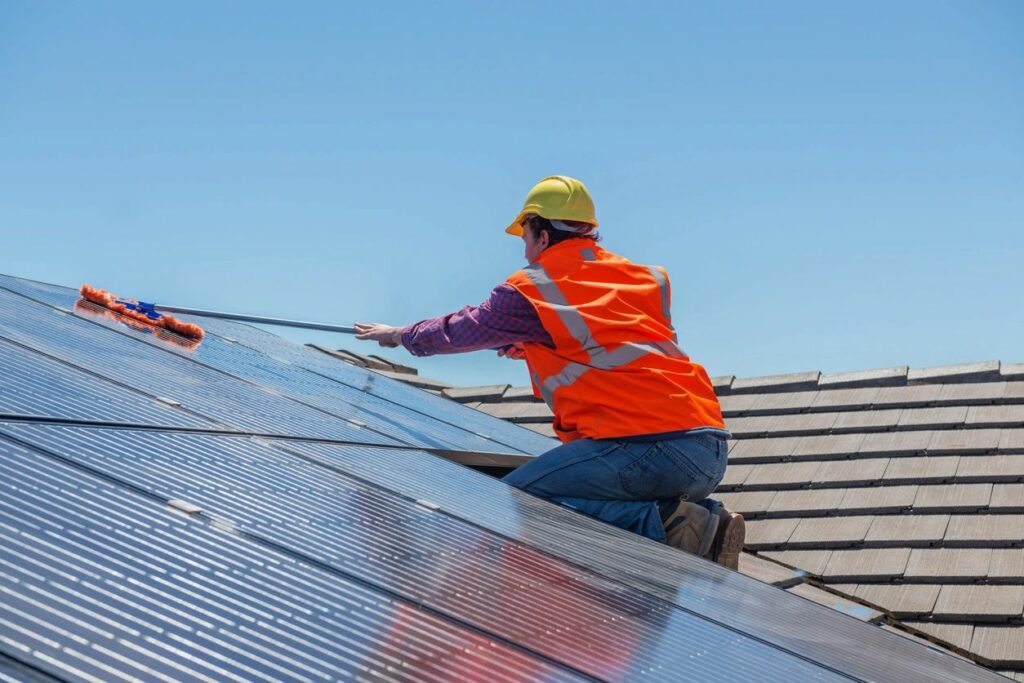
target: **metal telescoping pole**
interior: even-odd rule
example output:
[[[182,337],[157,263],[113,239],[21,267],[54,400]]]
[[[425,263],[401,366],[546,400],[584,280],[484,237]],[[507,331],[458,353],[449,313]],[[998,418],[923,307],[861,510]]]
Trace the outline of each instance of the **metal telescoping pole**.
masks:
[[[161,305],[155,305],[156,310],[163,312],[200,316],[220,319],[288,327],[319,330],[341,333],[352,334],[356,332],[354,327],[284,319],[249,315]]]

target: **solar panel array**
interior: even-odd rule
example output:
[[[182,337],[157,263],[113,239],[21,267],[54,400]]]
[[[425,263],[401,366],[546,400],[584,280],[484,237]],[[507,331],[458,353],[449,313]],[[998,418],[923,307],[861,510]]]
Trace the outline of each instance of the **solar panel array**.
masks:
[[[243,324],[195,318],[208,332],[199,346],[163,331],[144,329],[79,299],[73,290],[0,275],[0,680],[143,681],[505,680],[926,681],[1002,680],[990,672],[725,569],[537,499],[435,454],[439,452],[531,457],[551,446],[548,439]]]

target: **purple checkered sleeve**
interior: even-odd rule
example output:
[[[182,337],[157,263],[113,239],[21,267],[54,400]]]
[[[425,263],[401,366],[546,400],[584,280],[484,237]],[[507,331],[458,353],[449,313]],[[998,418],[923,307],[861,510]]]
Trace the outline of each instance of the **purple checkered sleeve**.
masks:
[[[494,349],[520,342],[536,342],[554,346],[551,337],[543,327],[536,311],[526,298],[511,285],[504,283],[493,289],[488,299],[476,307],[468,306],[456,312],[412,324],[403,328],[401,339],[402,345],[415,356],[456,353],[487,349]]]

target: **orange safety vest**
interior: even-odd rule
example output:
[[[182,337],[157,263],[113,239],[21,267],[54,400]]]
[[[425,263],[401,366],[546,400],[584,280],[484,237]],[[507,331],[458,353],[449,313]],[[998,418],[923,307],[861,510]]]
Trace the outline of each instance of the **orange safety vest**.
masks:
[[[510,276],[507,281],[532,304],[553,341],[554,349],[542,343],[524,343],[535,396],[543,398],[554,414],[553,430],[564,443],[583,438],[600,439],[686,430],[701,427],[724,428],[720,406],[707,373],[676,345],[676,335],[670,320],[670,284],[664,267],[638,265],[603,249],[590,239],[569,239],[546,249],[535,262]]]

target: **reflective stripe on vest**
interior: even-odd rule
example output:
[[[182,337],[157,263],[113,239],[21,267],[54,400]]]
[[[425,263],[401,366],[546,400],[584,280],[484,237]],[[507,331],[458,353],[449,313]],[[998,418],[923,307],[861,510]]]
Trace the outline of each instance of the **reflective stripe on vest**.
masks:
[[[553,409],[555,389],[571,385],[590,369],[611,370],[630,364],[650,353],[655,353],[674,358],[689,358],[673,341],[624,342],[612,350],[596,342],[583,317],[576,308],[570,305],[556,284],[539,262],[534,262],[522,270],[537,289],[544,301],[549,304],[573,338],[589,356],[589,363],[584,364],[571,361],[557,374],[547,377],[539,387],[545,402]],[[658,283],[664,308],[668,306],[668,282],[662,273],[650,268]]]

